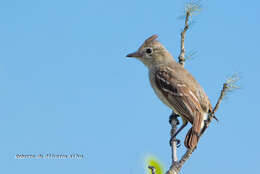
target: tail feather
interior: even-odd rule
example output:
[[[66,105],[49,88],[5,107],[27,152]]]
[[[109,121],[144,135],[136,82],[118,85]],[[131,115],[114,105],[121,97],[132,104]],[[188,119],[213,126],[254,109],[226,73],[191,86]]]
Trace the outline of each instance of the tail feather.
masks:
[[[196,112],[193,122],[192,128],[189,130],[185,138],[184,144],[188,149],[192,149],[196,148],[199,138],[201,128],[201,124],[202,126],[204,119],[203,121],[203,116],[200,112]]]
[[[198,141],[198,134],[192,129],[194,128],[190,128],[190,129],[187,134],[185,138],[184,144],[186,148],[191,149],[192,149],[196,148]]]

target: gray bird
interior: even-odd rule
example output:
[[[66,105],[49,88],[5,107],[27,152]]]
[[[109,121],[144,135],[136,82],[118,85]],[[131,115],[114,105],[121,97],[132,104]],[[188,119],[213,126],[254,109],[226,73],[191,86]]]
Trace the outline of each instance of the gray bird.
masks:
[[[174,137],[186,126],[189,121],[193,125],[186,135],[184,143],[186,147],[190,149],[194,149],[197,145],[199,136],[204,126],[204,122],[208,117],[209,113],[212,111],[212,107],[208,98],[202,87],[200,85],[190,73],[182,66],[174,60],[172,56],[164,46],[157,40],[158,36],[154,35],[145,40],[145,41],[137,51],[133,53],[127,55],[127,57],[135,57],[146,65],[149,71],[149,77],[151,85],[159,99],[166,105],[176,113],[182,117],[183,124],[176,133]]]

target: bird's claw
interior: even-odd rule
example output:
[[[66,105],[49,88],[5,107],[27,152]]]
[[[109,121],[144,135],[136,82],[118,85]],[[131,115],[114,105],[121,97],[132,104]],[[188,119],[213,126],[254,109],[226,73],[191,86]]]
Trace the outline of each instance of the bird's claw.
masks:
[[[175,141],[178,149],[181,145],[181,141],[180,140],[175,138],[171,138],[170,143],[169,141],[171,147],[173,145],[171,144]]]
[[[175,119],[176,119],[177,123],[176,125],[179,125],[180,123],[178,119],[179,115],[175,114],[172,114],[171,116],[170,114],[169,123],[172,124],[172,120]]]
[[[181,141],[179,139],[175,139],[177,147],[178,149],[181,145]]]

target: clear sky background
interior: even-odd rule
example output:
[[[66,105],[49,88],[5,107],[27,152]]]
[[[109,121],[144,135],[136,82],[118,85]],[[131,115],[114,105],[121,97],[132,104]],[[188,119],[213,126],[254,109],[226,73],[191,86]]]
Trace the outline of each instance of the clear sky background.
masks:
[[[0,161],[1,165],[0,173],[19,173],[34,174],[58,173],[69,174],[73,173],[98,174],[144,174],[144,160],[147,155],[154,154],[168,168],[170,163],[169,130],[168,119],[171,111],[158,100],[151,88],[147,76],[147,70],[142,63],[134,59],[126,59],[125,55],[136,50],[146,38],[157,33],[160,40],[176,58],[179,52],[180,42],[180,33],[184,21],[177,19],[183,12],[185,1],[179,0],[160,1],[156,0],[143,1],[135,0],[128,1],[114,0],[79,0],[75,1],[63,0],[9,0],[0,2],[0,109]],[[231,173],[241,174],[248,173],[259,173],[260,166],[259,113],[259,77],[260,73],[259,44],[259,10],[260,2],[256,0],[248,1],[208,1],[204,0],[202,13],[192,18],[194,22],[191,29],[187,34],[186,47],[188,52],[194,50],[198,52],[195,59],[187,61],[186,67],[202,85],[214,105],[218,97],[223,83],[228,75],[237,72],[241,74],[241,85],[242,89],[230,94],[222,104],[217,114],[220,123],[213,122],[201,140],[197,150],[183,168],[182,173],[218,174]],[[50,159],[15,160],[15,154],[48,154],[83,154],[85,158],[64,160]],[[185,148],[182,144],[179,153],[184,152]],[[188,129],[186,128],[180,138],[182,138]]]

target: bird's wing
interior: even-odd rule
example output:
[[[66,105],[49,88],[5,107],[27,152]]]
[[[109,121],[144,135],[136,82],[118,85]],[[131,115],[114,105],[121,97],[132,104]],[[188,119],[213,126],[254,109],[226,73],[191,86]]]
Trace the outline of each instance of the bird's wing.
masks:
[[[154,75],[155,81],[157,87],[162,93],[168,102],[180,116],[186,120],[192,123],[192,128],[188,132],[185,139],[184,143],[186,147],[192,149],[196,147],[199,137],[200,132],[204,121],[203,116],[203,110],[201,107],[200,102],[196,95],[195,96],[196,90],[196,85],[191,81],[190,81],[189,77],[184,74],[181,75],[175,72],[177,71],[167,67],[163,67],[156,71]],[[183,78],[187,78],[184,81]]]
[[[200,124],[202,118],[203,120],[202,110],[198,99],[191,88],[188,85],[188,84],[174,76],[175,74],[167,69],[160,69],[156,71],[155,72],[154,76],[157,87],[162,93],[166,99],[173,107],[175,111],[185,119],[190,122],[194,124],[194,121],[196,122],[195,124]],[[196,125],[198,132],[200,128],[200,125]]]

